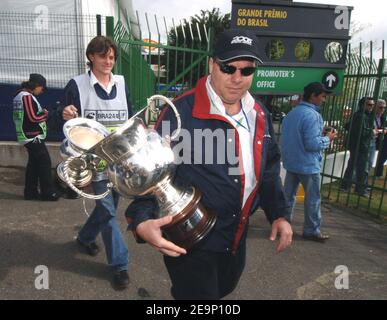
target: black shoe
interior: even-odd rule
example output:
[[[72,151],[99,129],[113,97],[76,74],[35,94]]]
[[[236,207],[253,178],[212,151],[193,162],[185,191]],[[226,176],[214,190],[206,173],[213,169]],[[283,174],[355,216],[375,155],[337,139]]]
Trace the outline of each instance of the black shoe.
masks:
[[[26,194],[25,192],[24,197],[24,199],[27,200],[41,200],[41,197],[39,193]]]
[[[60,195],[56,192],[54,192],[46,195],[42,195],[41,198],[42,201],[57,201],[60,197]]]
[[[79,238],[77,238],[76,241],[79,246],[80,247],[85,250],[87,254],[88,254],[91,256],[96,256],[99,252],[100,250],[98,246],[95,242],[89,243],[91,244],[86,244],[79,240]]]
[[[127,270],[121,270],[123,271],[119,271],[114,274],[113,281],[114,288],[118,290],[122,290],[128,287],[129,283],[129,278]]]
[[[361,197],[368,198],[370,198],[370,193],[366,191],[365,192],[359,193],[357,194]]]
[[[63,197],[67,199],[78,199],[82,197],[77,193],[71,189],[69,188],[67,189],[63,192]]]
[[[329,237],[329,236],[325,234],[321,234],[321,233],[317,235],[309,235],[303,234],[302,236],[304,239],[319,242],[323,243],[330,238]]]

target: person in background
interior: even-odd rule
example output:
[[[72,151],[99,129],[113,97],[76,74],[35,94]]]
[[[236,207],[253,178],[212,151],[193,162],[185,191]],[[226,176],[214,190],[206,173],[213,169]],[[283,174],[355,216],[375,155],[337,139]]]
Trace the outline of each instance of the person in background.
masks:
[[[356,170],[356,184],[355,191],[359,196],[369,198],[370,196],[366,189],[368,172],[369,152],[371,141],[375,134],[374,127],[374,118],[373,109],[375,104],[372,97],[364,97],[359,100],[359,109],[353,114],[352,122],[347,127],[349,131],[348,136],[348,141],[347,145],[350,152],[350,156],[348,162],[340,187],[343,192],[347,192],[352,184],[353,174]]]
[[[335,138],[336,134],[332,128],[324,131],[322,117],[320,113],[320,107],[325,102],[327,94],[331,92],[324,85],[318,82],[314,82],[307,85],[304,89],[303,100],[287,114],[283,121],[282,125],[280,143],[283,162],[283,166],[287,170],[284,183],[285,193],[288,200],[288,205],[292,208],[294,207],[296,195],[300,182],[305,189],[303,239],[322,242],[327,240],[330,236],[321,232],[321,207],[320,180],[322,157],[322,151],[329,147],[331,141]]]
[[[379,99],[376,104],[375,117],[375,126],[377,130],[376,146],[378,151],[378,155],[375,170],[375,174],[376,178],[380,179],[384,179],[383,174],[384,164],[387,159],[387,118],[386,105],[386,101],[382,99]]]
[[[71,79],[65,88],[65,104],[59,111],[60,117],[64,120],[69,120],[79,115],[79,116],[95,120],[101,123],[111,131],[115,130],[132,116],[133,112],[129,93],[123,76],[112,74],[112,70],[117,59],[118,51],[116,45],[109,37],[97,36],[91,40],[86,49],[86,55],[90,69],[88,72]],[[116,290],[124,289],[129,285],[128,266],[129,252],[126,244],[122,236],[116,216],[119,197],[118,193],[113,190],[104,198],[96,201],[96,205],[92,213],[78,234],[77,241],[78,245],[90,255],[95,256],[100,250],[96,242],[97,235],[101,233],[105,248],[108,264],[113,268],[113,285]],[[96,194],[100,194],[106,191],[108,179],[106,169],[106,162],[101,161],[93,178],[92,186]]]
[[[13,100],[13,119],[15,124],[17,139],[20,144],[24,145],[28,152],[28,159],[25,177],[24,200],[31,200],[56,201],[59,199],[59,195],[56,191],[53,183],[51,169],[51,161],[49,153],[45,144],[45,140],[47,135],[47,127],[46,122],[48,115],[47,109],[42,108],[36,97],[43,93],[47,89],[46,80],[41,74],[31,73],[28,81],[22,83]]]
[[[376,151],[377,147],[378,132],[376,119],[375,118],[375,123],[373,129],[373,134],[370,141],[369,147],[368,158],[367,173],[367,177],[366,182],[367,186],[370,184],[369,178],[374,161]],[[376,115],[376,109],[374,108],[371,112],[375,113],[375,117]],[[369,192],[371,187],[367,187],[365,191]]]

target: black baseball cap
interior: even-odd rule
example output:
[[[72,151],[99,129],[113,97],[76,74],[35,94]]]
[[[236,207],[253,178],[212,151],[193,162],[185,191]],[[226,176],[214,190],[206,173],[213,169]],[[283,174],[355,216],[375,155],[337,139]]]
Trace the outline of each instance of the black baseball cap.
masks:
[[[317,82],[313,82],[304,87],[304,96],[311,96],[312,94],[319,95],[322,93],[326,93],[328,94],[332,93],[332,91],[326,88],[326,87],[323,83]]]
[[[34,83],[35,85],[42,86],[45,92],[47,89],[47,84],[46,86],[47,80],[46,82],[45,76],[44,78],[41,74],[33,73],[29,75],[29,81],[30,83]]]
[[[258,40],[255,34],[247,30],[239,29],[229,29],[222,32],[217,38],[213,53],[213,56],[222,62],[226,62],[232,60],[240,58],[250,58],[255,60],[259,62],[259,63],[263,63],[258,54]]]

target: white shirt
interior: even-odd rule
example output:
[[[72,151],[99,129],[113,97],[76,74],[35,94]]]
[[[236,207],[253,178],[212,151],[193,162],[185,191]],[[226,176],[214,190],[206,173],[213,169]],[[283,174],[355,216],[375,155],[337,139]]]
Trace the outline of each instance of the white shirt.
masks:
[[[245,173],[245,183],[242,207],[244,206],[249,196],[257,184],[257,180],[255,174],[254,166],[253,147],[254,143],[253,142],[255,130],[256,112],[254,109],[255,100],[248,91],[242,98],[241,100],[242,110],[236,115],[231,116],[227,114],[222,101],[213,89],[210,82],[211,80],[211,76],[209,76],[206,82],[206,87],[208,95],[210,99],[211,107],[211,113],[220,114],[230,122],[238,132],[242,157],[243,169],[242,173]]]

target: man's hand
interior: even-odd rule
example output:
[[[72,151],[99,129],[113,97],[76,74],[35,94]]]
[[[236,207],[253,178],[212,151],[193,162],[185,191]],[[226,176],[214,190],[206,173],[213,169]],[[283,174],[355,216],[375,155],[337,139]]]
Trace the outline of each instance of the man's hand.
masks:
[[[336,138],[337,134],[336,129],[332,127],[331,127],[327,126],[329,127],[324,127],[323,131],[323,135],[328,137],[330,140],[331,141]]]
[[[63,110],[62,116],[65,121],[66,119],[66,121],[74,118],[78,116],[77,109],[74,105],[67,105]]]
[[[168,224],[172,221],[172,216],[168,216],[158,219],[151,219],[143,222],[138,225],[136,229],[137,234],[143,239],[158,250],[164,254],[169,256],[176,257],[187,253],[185,249],[178,246],[162,237],[161,227]]]
[[[336,138],[337,134],[336,130],[332,129],[334,130],[330,132],[326,135],[329,137],[330,141],[334,140]]]
[[[280,233],[280,241],[278,246],[277,249],[278,252],[282,251],[291,244],[292,240],[292,236],[293,234],[291,226],[286,219],[282,218],[279,218],[274,221],[272,225],[272,229],[270,237],[271,242],[272,241],[276,240],[277,234],[278,233]]]

